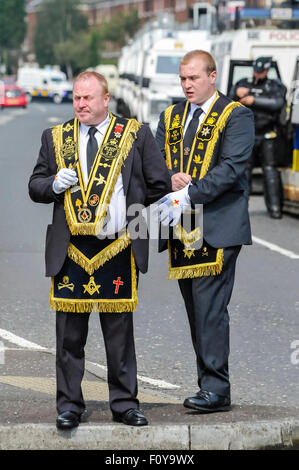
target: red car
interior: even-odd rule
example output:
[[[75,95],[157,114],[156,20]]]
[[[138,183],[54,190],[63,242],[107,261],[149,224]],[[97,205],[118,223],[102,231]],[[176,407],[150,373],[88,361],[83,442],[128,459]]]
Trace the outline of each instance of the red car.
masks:
[[[15,84],[6,84],[0,81],[0,108],[11,107],[21,107],[26,108],[27,104],[26,95],[23,89],[19,87]]]

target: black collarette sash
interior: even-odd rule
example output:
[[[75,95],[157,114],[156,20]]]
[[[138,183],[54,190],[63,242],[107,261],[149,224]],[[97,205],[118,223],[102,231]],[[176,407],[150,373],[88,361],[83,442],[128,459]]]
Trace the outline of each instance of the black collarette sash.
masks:
[[[101,232],[102,228],[114,187],[123,165],[131,149],[141,124],[134,119],[121,118],[110,114],[110,123],[103,139],[102,144],[97,153],[86,186],[83,179],[79,156],[79,121],[74,119],[52,128],[52,133],[58,169],[67,168],[76,168],[80,184],[65,191],[64,206],[67,222],[72,235],[96,235]]]
[[[183,172],[191,175],[193,183],[205,176],[209,169],[214,153],[215,146],[221,135],[229,115],[240,103],[229,101],[227,97],[216,92],[216,96],[208,111],[195,136],[191,148],[183,149],[183,130],[188,112],[189,105],[188,101],[174,105],[165,110],[165,121],[166,137],[165,141],[166,161],[168,168],[175,172]],[[174,228],[173,234],[168,243],[169,255],[169,279],[176,279],[190,278],[221,274],[223,262],[223,249],[216,249],[210,246],[205,242],[201,227],[194,224],[196,220],[191,220],[191,231],[187,232],[184,227],[184,216],[179,224]]]

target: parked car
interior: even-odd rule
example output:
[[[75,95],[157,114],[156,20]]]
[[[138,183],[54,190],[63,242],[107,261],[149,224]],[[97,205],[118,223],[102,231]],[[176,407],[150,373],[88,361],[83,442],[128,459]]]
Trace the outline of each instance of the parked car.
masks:
[[[2,109],[6,107],[21,107],[26,108],[27,104],[26,94],[25,94],[24,90],[15,84],[0,82],[0,108]]]

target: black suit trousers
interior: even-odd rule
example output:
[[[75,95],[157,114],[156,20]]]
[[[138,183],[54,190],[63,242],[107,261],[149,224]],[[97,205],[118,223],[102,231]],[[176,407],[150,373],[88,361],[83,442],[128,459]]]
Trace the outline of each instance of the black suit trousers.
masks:
[[[193,345],[196,355],[197,362],[198,382],[199,388],[224,396],[230,397],[230,387],[228,367],[229,349],[229,316],[227,307],[231,298],[234,282],[236,260],[242,246],[224,248],[224,258],[222,271],[220,275],[200,277],[191,279],[185,279],[179,280],[179,286],[184,299],[189,321]]]
[[[99,313],[106,351],[108,374],[109,400],[111,412],[122,413],[130,408],[139,408],[137,397],[137,371],[133,327],[133,313]],[[56,353],[57,397],[57,410],[59,414],[68,410],[81,414],[86,407],[82,393],[81,384],[84,373],[85,359],[84,348],[86,343],[88,332],[89,313],[60,312],[56,313],[56,338],[57,342]]]

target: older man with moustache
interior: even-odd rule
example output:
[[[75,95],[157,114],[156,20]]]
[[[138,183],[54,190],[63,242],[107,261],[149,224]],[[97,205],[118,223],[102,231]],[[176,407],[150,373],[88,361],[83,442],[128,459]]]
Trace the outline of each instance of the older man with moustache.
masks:
[[[56,361],[57,381],[57,428],[62,429],[71,429],[78,426],[85,408],[81,387],[84,370],[84,348],[87,340],[89,316],[92,311],[100,311],[100,319],[106,350],[108,370],[109,401],[114,421],[136,426],[147,425],[147,419],[139,410],[139,402],[137,398],[137,372],[133,330],[133,315],[137,302],[137,271],[146,272],[148,263],[148,239],[130,238],[130,222],[134,217],[126,212],[132,204],[149,205],[171,190],[170,177],[157,145],[148,127],[132,119],[119,118],[108,110],[109,101],[108,86],[104,77],[94,72],[84,72],[75,79],[73,90],[73,103],[75,118],[65,123],[44,131],[39,156],[29,183],[29,192],[33,201],[41,203],[54,203],[53,222],[48,226],[46,244],[46,276],[52,277],[50,304],[56,312],[57,357]]]

